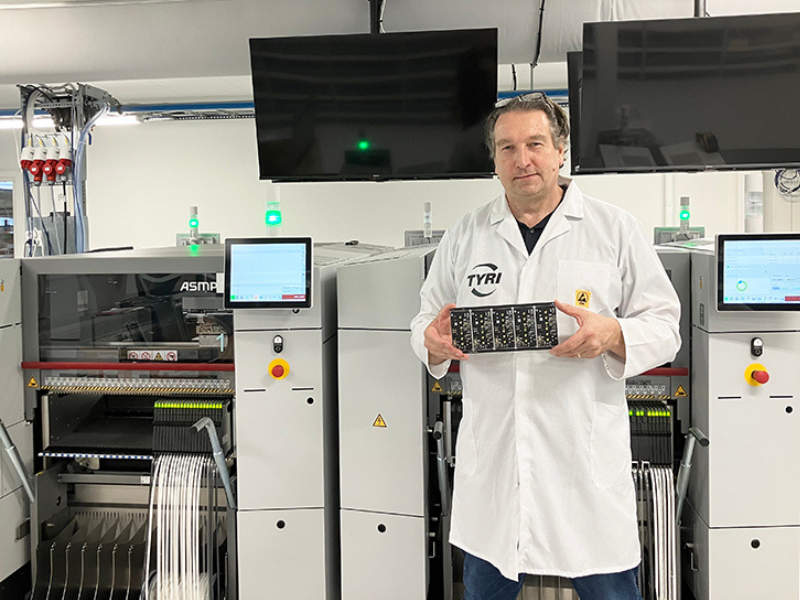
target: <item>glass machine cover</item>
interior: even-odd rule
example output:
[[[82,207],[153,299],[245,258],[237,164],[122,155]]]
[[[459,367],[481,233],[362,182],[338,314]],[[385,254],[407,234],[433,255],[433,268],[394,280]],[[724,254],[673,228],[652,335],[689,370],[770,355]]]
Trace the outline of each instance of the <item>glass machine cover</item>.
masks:
[[[586,23],[583,30],[582,76],[579,107],[571,106],[572,119],[579,120],[580,138],[573,146],[572,172],[579,173],[674,171],[787,168],[800,166],[800,121],[797,117],[797,83],[800,79],[800,12],[795,13],[688,19]],[[577,85],[579,78],[573,75],[571,85]]]
[[[222,299],[217,291],[216,273],[196,274],[161,273],[110,273],[102,274],[74,273],[39,275],[38,284],[39,340],[40,360],[75,362],[91,361],[108,362],[144,361],[233,363],[232,335],[233,331],[232,312],[224,310]]]
[[[250,44],[260,179],[291,181],[412,179],[490,177],[494,168],[483,142],[483,121],[497,99],[497,29],[491,29],[250,39]]]

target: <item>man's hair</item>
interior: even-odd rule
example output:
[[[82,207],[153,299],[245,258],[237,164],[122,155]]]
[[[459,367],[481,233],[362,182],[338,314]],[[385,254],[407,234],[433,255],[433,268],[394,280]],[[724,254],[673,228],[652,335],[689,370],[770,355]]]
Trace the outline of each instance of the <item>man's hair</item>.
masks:
[[[495,159],[495,126],[500,115],[513,111],[531,111],[540,110],[544,112],[549,121],[552,140],[556,148],[567,150],[569,145],[569,128],[568,117],[563,109],[544,94],[537,93],[518,96],[509,99],[500,106],[496,106],[486,119],[485,128],[485,142],[491,158]]]

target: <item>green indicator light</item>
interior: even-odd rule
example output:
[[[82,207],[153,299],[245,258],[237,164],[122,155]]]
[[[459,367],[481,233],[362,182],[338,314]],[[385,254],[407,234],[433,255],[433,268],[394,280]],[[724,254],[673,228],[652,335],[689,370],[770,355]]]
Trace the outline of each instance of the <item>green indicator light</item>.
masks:
[[[266,212],[265,222],[269,226],[276,226],[281,225],[282,221],[282,216],[280,211],[274,210],[270,210]]]
[[[199,220],[196,218],[192,218],[191,220],[190,218],[189,224],[190,228],[197,228],[199,225]]]
[[[367,139],[363,139],[358,141],[358,149],[364,151],[368,150],[370,147],[370,143]]]
[[[687,210],[682,210],[680,213],[680,220],[685,221],[685,220],[689,220],[690,216],[690,212]]]

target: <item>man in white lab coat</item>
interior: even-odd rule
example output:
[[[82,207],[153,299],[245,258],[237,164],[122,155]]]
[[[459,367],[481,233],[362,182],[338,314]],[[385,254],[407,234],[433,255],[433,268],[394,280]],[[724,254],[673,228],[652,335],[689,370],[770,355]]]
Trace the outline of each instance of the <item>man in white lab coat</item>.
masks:
[[[627,212],[582,194],[575,183],[559,176],[567,146],[569,127],[562,109],[540,93],[500,101],[487,120],[487,144],[505,194],[462,217],[444,235],[421,293],[421,311],[412,323],[412,346],[435,378],[444,376],[452,360],[462,360],[463,414],[457,440],[451,542],[465,552],[465,600],[514,600],[527,573],[569,577],[582,600],[631,600],[640,598],[634,578],[640,561],[624,379],[672,360],[679,347],[679,301],[639,222]],[[550,350],[465,355],[451,344],[449,310],[454,306],[512,304],[550,301],[556,300],[560,344]]]

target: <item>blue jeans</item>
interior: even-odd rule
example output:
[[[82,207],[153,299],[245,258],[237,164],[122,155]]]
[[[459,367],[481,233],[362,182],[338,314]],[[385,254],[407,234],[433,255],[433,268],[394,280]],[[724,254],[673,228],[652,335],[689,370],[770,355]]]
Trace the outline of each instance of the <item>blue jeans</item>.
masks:
[[[515,600],[523,586],[525,574],[520,574],[517,581],[507,579],[490,563],[465,552],[465,558],[463,579],[466,589],[464,600]],[[618,573],[594,575],[571,579],[572,583],[581,600],[642,600],[636,581],[638,566],[630,570]]]

